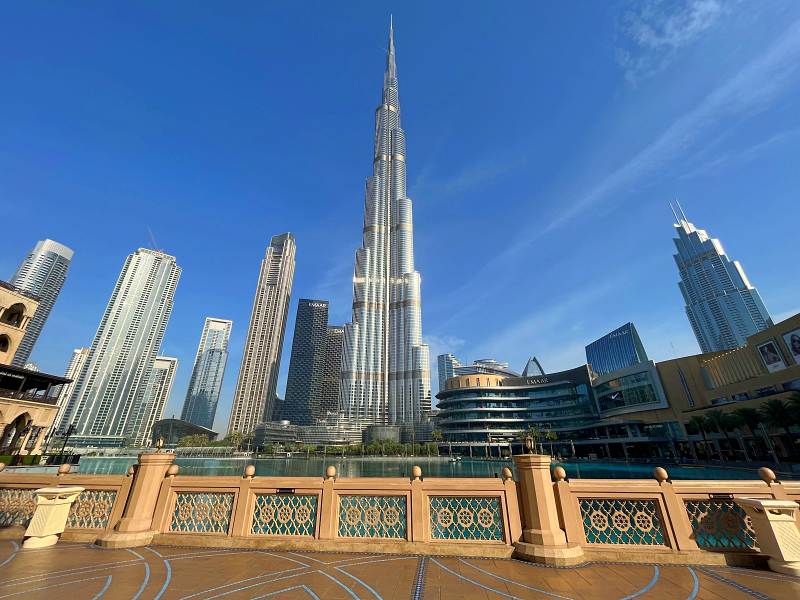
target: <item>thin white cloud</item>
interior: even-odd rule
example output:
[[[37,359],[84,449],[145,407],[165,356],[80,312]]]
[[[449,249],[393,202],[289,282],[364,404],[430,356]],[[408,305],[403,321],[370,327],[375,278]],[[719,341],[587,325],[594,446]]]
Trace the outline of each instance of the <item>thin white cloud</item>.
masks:
[[[725,12],[723,5],[719,0],[686,0],[679,2],[672,0],[650,0],[645,2],[639,1],[632,4],[630,9],[624,12],[620,21],[619,27],[624,45],[617,48],[617,61],[624,70],[627,80],[633,84],[662,70],[668,66],[677,51],[693,43],[716,24]]]
[[[453,176],[437,178],[432,177],[432,169],[426,168],[417,179],[412,187],[411,197],[423,197],[428,201],[460,194],[481,186],[525,164],[525,159],[506,161],[492,159],[467,166]]]

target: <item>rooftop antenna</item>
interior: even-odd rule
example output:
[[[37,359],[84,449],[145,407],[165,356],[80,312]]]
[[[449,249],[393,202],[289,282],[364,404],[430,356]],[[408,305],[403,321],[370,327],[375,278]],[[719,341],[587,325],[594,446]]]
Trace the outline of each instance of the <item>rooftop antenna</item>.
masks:
[[[676,203],[682,217],[684,221],[688,221],[682,208],[677,198],[676,199]]]
[[[672,211],[676,221],[676,223],[680,223],[680,220],[676,212],[674,206],[673,208],[672,202],[667,203],[669,204],[671,211]]]
[[[149,226],[148,225],[147,229],[151,243],[153,247],[153,249],[159,252],[163,251],[160,249],[153,233]]]

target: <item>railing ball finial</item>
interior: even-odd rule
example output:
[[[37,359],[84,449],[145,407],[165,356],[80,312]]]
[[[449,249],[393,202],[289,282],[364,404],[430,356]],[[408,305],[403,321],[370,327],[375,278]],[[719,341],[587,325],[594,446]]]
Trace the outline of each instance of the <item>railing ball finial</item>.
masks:
[[[422,476],[422,468],[416,465],[412,467],[412,480],[420,480]]]
[[[554,480],[558,482],[566,480],[566,473],[565,469],[561,466],[556,466],[553,470],[553,476]]]
[[[254,477],[256,470],[255,466],[251,464],[252,465],[247,465],[244,470],[243,478],[246,479],[251,479]]]
[[[63,463],[58,467],[58,471],[57,473],[59,476],[68,474],[71,472],[72,466],[68,463]]]
[[[510,468],[508,467],[504,467],[501,471],[501,476],[503,481],[506,481],[512,478],[512,472]]]
[[[176,476],[179,472],[180,467],[176,464],[171,464],[168,468],[167,472],[167,476],[171,478]]]
[[[336,467],[332,465],[327,467],[326,472],[326,479],[332,479],[336,477]]]
[[[761,479],[769,486],[773,483],[777,481],[777,477],[773,470],[767,467],[762,467],[758,469],[758,474]]]
[[[126,473],[127,478],[128,477],[132,477],[135,473],[135,469],[133,465],[130,465]]]
[[[669,476],[667,470],[662,467],[655,467],[652,474],[659,484],[669,480]]]
[[[0,462],[0,472],[1,472],[5,469],[6,465],[6,463],[2,462]]]
[[[533,452],[534,442],[532,437],[530,436],[526,436],[523,440],[524,447],[526,455],[527,454],[532,454]]]

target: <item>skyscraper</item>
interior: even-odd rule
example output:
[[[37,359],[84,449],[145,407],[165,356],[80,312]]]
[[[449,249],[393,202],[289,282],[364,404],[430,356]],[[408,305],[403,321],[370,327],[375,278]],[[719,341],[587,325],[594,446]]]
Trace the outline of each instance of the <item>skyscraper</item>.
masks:
[[[228,346],[233,322],[229,320],[206,317],[201,336],[186,396],[182,410],[181,419],[207,428],[212,429],[222,385],[228,354]]]
[[[438,375],[439,391],[445,391],[445,381],[454,376],[456,367],[461,366],[461,363],[457,357],[451,353],[446,353],[438,356],[437,361]]]
[[[318,418],[328,420],[337,419],[340,413],[339,405],[341,385],[341,371],[344,335],[344,328],[339,326],[328,326],[326,330],[325,343],[325,355],[322,382],[322,387],[320,395]]]
[[[173,257],[158,251],[141,248],[127,257],[98,328],[88,357],[81,371],[58,428],[64,430],[68,424],[76,423],[75,443],[114,445],[123,443],[126,438],[136,438],[136,418],[140,404],[146,401],[147,387],[171,312],[176,288],[181,272]]]
[[[176,371],[178,366],[178,359],[173,357],[157,356],[154,362],[148,382],[143,402],[138,405],[131,433],[129,435],[130,442],[135,446],[150,445],[152,438],[151,431],[154,423],[162,419],[164,409],[168,401],[172,388]]]
[[[29,358],[33,348],[64,284],[73,254],[71,249],[49,238],[38,242],[21,264],[9,283],[24,291],[39,296],[39,305],[12,360],[12,365],[23,368]]]
[[[68,401],[74,391],[80,373],[90,354],[90,348],[79,348],[74,349],[64,376],[72,381],[62,387],[58,400],[58,405],[59,409],[51,427],[57,431],[62,419],[68,403]]]
[[[272,238],[262,263],[252,309],[246,342],[236,387],[228,429],[229,433],[237,432],[245,434],[254,430],[256,423],[272,419],[286,321],[294,274],[296,244],[290,232]]]
[[[287,381],[285,398],[279,418],[288,420],[297,425],[311,425],[319,414],[325,363],[325,356],[328,313],[328,301],[299,299]]]
[[[673,212],[677,221],[674,225],[677,237],[673,240],[678,251],[674,256],[681,278],[679,287],[686,304],[686,312],[702,352],[720,351],[745,345],[747,337],[765,329],[774,324],[757,291],[750,283],[740,263],[729,259],[718,239],[710,238],[705,230],[695,228],[686,218],[679,204],[679,213]]]
[[[366,182],[362,246],[356,252],[353,282],[352,322],[346,325],[342,373],[341,405],[347,420],[366,424],[395,424],[418,420],[425,405],[430,406],[430,379],[427,346],[422,343],[420,275],[414,268],[412,203],[406,195],[406,152],[404,132],[401,128],[393,32],[390,26],[381,104],[376,108],[373,172]]]
[[[591,367],[594,374],[601,375],[630,367],[649,360],[634,324],[629,322],[625,324],[588,345],[585,349],[587,362]]]

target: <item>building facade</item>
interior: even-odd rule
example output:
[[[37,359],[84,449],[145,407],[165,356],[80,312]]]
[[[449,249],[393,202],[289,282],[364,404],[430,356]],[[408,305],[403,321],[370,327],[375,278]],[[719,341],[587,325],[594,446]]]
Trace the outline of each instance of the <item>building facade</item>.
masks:
[[[38,297],[39,305],[27,329],[13,360],[15,366],[24,367],[27,361],[62,288],[73,256],[73,250],[53,240],[46,239],[38,242],[21,264],[9,283]]]
[[[38,307],[38,297],[6,282],[0,280],[0,364],[11,364],[25,336],[27,330]]]
[[[320,415],[321,398],[325,365],[325,357],[328,316],[328,301],[301,299],[298,302],[285,397],[281,407],[280,420],[287,420],[298,425],[311,425]]]
[[[151,441],[153,424],[163,418],[163,413],[169,399],[174,382],[175,374],[178,367],[178,359],[173,357],[159,356],[155,359],[148,383],[144,400],[138,407],[132,432],[128,439],[128,443],[137,446],[148,445]]]
[[[337,419],[341,411],[339,405],[341,385],[341,374],[344,338],[344,328],[339,326],[328,326],[326,330],[325,351],[325,356],[322,383],[319,406],[319,417],[329,422]]]
[[[286,323],[294,275],[296,244],[291,232],[273,237],[262,261],[248,329],[247,337],[234,396],[228,429],[228,433],[238,432],[244,434],[251,433],[259,422],[271,420],[276,399],[276,390]]]
[[[587,362],[595,374],[600,375],[627,368],[648,361],[646,352],[634,324],[629,322],[625,324],[588,345],[585,349]]]
[[[228,355],[228,348],[233,322],[230,320],[206,317],[201,335],[185,400],[182,408],[181,419],[208,429],[212,429],[222,386]]]
[[[406,152],[405,135],[401,127],[393,32],[390,28],[381,103],[376,110],[373,171],[366,184],[362,247],[357,250],[353,280],[352,323],[346,324],[341,389],[341,405],[347,420],[365,424],[396,424],[418,420],[430,401],[430,381],[428,347],[422,343],[420,276],[414,265],[412,200],[406,196]]]
[[[127,257],[99,325],[88,356],[57,427],[64,432],[70,424],[75,424],[75,434],[72,439],[75,445],[123,445],[126,440],[140,438],[140,433],[136,428],[140,406],[147,401],[148,386],[153,368],[173,306],[173,300],[181,272],[174,257],[159,251],[141,248]]]
[[[674,226],[677,237],[673,240],[677,250],[674,258],[680,274],[679,288],[686,304],[686,313],[701,349],[705,353],[731,349],[744,345],[748,337],[771,326],[772,320],[756,288],[752,286],[739,262],[729,259],[718,239],[710,238],[705,230],[697,229],[681,212],[675,215],[677,222]]]
[[[461,365],[459,359],[454,355],[450,353],[446,353],[438,356],[437,359],[438,381],[440,391],[445,389],[445,381],[455,375],[455,368]]]
[[[63,386],[59,395],[58,402],[58,412],[53,424],[53,429],[58,432],[58,425],[62,422],[64,413],[68,404],[68,400],[74,391],[78,377],[86,362],[90,354],[90,348],[78,348],[73,351],[64,376],[71,381]]]

